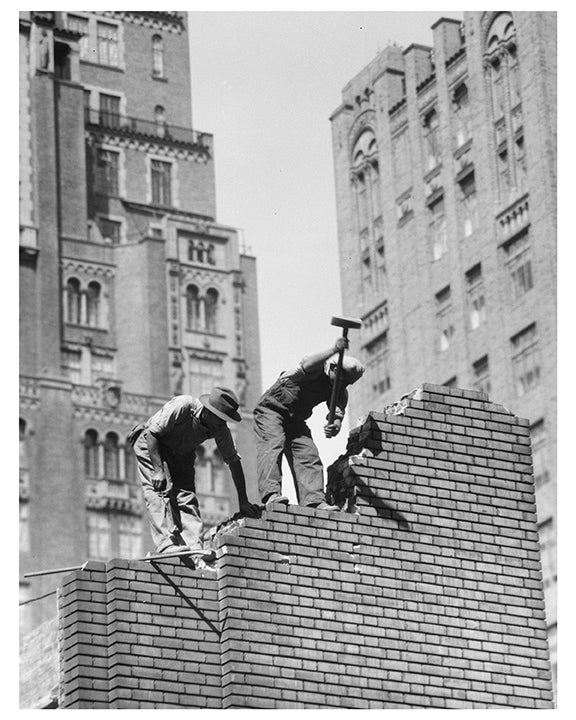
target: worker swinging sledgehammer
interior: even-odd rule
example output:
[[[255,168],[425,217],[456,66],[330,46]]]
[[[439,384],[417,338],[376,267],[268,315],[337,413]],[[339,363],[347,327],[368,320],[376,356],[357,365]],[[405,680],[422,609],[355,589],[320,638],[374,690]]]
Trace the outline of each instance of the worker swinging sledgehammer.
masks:
[[[201,560],[209,557],[211,553],[203,553],[201,540],[202,524],[195,487],[195,449],[209,438],[214,438],[224,461],[229,467],[237,491],[241,515],[257,517],[261,509],[247,499],[243,468],[227,423],[241,421],[238,401],[232,390],[215,386],[209,395],[202,395],[199,399],[186,395],[176,396],[169,401],[143,425],[135,426],[128,438],[136,455],[138,473],[142,486],[157,554],[169,554],[190,551]]]
[[[286,456],[295,484],[298,504],[324,510],[338,510],[337,506],[328,505],[325,500],[322,462],[306,421],[312,414],[313,408],[325,401],[330,409],[324,429],[325,436],[330,439],[339,433],[347,404],[348,396],[346,387],[356,382],[364,372],[365,368],[357,359],[343,354],[349,345],[347,337],[348,329],[361,327],[361,321],[349,318],[332,317],[332,324],[343,328],[343,333],[332,348],[320,353],[303,358],[297,368],[282,372],[277,381],[263,394],[254,410],[254,429],[257,436],[257,466],[259,490],[263,504],[270,509],[275,504],[288,504],[289,499],[281,494],[282,468],[282,457]]]

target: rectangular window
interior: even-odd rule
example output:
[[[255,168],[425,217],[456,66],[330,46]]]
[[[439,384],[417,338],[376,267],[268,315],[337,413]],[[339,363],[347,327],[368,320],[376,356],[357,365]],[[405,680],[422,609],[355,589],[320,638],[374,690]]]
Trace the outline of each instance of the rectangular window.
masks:
[[[427,171],[431,170],[437,166],[440,162],[441,157],[440,150],[439,120],[436,110],[432,109],[426,115],[423,120],[425,148],[427,159]]]
[[[99,96],[99,123],[107,127],[120,127],[120,97],[101,93]]]
[[[111,528],[110,521],[107,515],[101,513],[88,511],[87,515],[88,531],[88,555],[90,559],[95,559],[106,560],[110,558],[111,552]]]
[[[535,323],[533,323],[512,338],[511,337],[513,369],[517,395],[522,396],[539,384],[540,378],[540,352],[538,347],[538,343]]]
[[[107,23],[97,22],[97,46],[98,62],[103,65],[118,67],[119,63],[119,32],[117,26]]]
[[[548,459],[547,432],[544,420],[542,419],[532,425],[530,430],[531,438],[532,452],[533,470],[536,489],[550,481],[550,477],[548,467]]]
[[[538,529],[541,554],[542,571],[544,588],[545,588],[557,582],[556,542],[556,533],[553,519],[550,518],[538,524]]]
[[[90,110],[91,90],[83,90],[83,107],[84,105],[85,119],[90,120],[89,112]]]
[[[500,193],[502,194],[510,189],[510,172],[508,151],[505,148],[498,152],[498,170],[500,186]]]
[[[534,284],[533,277],[531,259],[531,250],[527,232],[506,246],[504,251],[508,259],[506,265],[510,279],[512,299],[516,300],[520,298],[533,288]]]
[[[454,331],[452,316],[452,312],[451,293],[450,286],[447,286],[435,295],[436,303],[436,316],[439,336],[438,347],[439,352],[445,352],[450,346],[452,342]]]
[[[103,195],[112,196],[119,196],[119,153],[99,148],[97,151],[96,174],[96,192]]]
[[[471,172],[459,182],[461,194],[461,201],[463,220],[463,232],[465,237],[470,237],[478,226],[477,205],[477,196],[475,184],[475,177],[474,172]]]
[[[88,58],[89,54],[89,22],[87,18],[68,14],[68,28],[72,31],[83,35],[79,42],[80,50],[80,59],[84,60]]]
[[[517,184],[520,191],[525,191],[527,184],[527,176],[526,161],[524,143],[524,139],[521,134],[515,141],[515,158],[516,166]]]
[[[353,187],[355,188],[357,201],[357,209],[358,227],[360,231],[364,230],[368,225],[369,220],[368,203],[368,196],[366,182],[366,176],[364,172],[358,172],[353,179]]]
[[[372,285],[372,267],[371,262],[370,251],[367,247],[362,253],[361,260],[362,278],[363,284],[365,288],[370,289]]]
[[[122,222],[111,220],[107,218],[100,218],[99,223],[100,232],[105,242],[109,242],[113,245],[118,245],[121,243],[122,229]]]
[[[65,350],[62,353],[62,368],[64,376],[74,384],[81,384],[81,351]]]
[[[454,114],[455,122],[455,140],[457,149],[462,146],[472,137],[471,126],[471,121],[469,107],[470,107],[468,89],[463,82],[453,93]]]
[[[395,187],[404,192],[410,185],[412,165],[411,160],[411,147],[407,130],[403,130],[402,132],[392,138],[392,152],[393,167],[395,178]]]
[[[429,207],[430,211],[430,219],[429,224],[432,244],[433,256],[433,260],[438,260],[446,253],[448,248],[447,243],[447,235],[446,220],[444,210],[444,202],[443,197],[441,197]]]
[[[119,546],[118,550],[120,557],[129,559],[142,556],[142,521],[140,518],[131,516],[119,516],[118,521],[118,542]]]
[[[189,361],[189,370],[190,394],[196,397],[210,392],[214,386],[221,384],[223,380],[223,368],[222,361],[217,359],[201,358],[191,357]]]
[[[479,263],[466,272],[467,297],[470,329],[472,330],[476,329],[485,322],[486,317],[484,293],[484,287],[481,264]]]
[[[489,372],[489,363],[488,356],[486,355],[473,363],[473,385],[475,390],[483,392],[489,395],[491,391],[491,388]]]
[[[172,204],[172,188],[171,175],[172,167],[171,163],[161,161],[152,159],[151,162],[151,174],[152,202],[153,204],[169,206]]]
[[[386,330],[368,343],[365,347],[364,353],[366,362],[366,381],[374,395],[381,395],[391,388],[391,384],[388,367],[388,334]]]
[[[91,357],[92,369],[92,376],[93,382],[100,378],[107,378],[109,379],[114,378],[114,357],[110,355],[102,355],[93,352]]]

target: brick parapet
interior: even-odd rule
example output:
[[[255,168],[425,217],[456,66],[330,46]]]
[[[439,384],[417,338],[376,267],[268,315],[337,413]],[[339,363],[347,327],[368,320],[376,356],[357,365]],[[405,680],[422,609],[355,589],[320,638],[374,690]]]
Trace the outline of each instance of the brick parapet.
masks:
[[[66,635],[63,645],[64,707],[101,707],[107,692],[108,707],[303,708],[551,708],[552,695],[527,421],[488,401],[483,394],[426,384],[382,413],[372,413],[351,433],[348,451],[329,469],[329,491],[343,507],[334,513],[296,506],[263,512],[260,518],[235,520],[211,537],[218,553],[217,576],[206,577],[175,558],[159,565],[115,560],[99,573],[101,590],[85,570],[65,582],[61,602],[61,619]]]

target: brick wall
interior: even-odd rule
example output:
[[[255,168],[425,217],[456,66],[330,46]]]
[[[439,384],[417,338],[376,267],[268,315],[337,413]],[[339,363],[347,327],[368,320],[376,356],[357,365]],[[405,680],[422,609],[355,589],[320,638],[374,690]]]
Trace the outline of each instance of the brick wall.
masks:
[[[329,469],[328,493],[342,505],[342,512],[330,514],[296,506],[229,524],[216,537],[219,558],[217,576],[207,577],[176,559],[157,565],[117,560],[76,573],[65,580],[60,601],[63,707],[103,707],[342,708],[521,708],[551,708],[552,698],[532,475],[528,422],[489,402],[484,394],[426,384],[382,413],[371,413],[351,434],[347,453]]]

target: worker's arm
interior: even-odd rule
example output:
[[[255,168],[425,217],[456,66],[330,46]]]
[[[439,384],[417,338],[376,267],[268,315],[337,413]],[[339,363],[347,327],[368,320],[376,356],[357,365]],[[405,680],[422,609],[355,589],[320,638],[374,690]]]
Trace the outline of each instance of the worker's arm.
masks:
[[[257,517],[259,513],[259,509],[257,505],[250,503],[247,496],[245,478],[240,458],[229,464],[229,466],[233,481],[237,492],[240,512],[242,516]]]
[[[300,364],[303,371],[307,374],[312,374],[321,370],[324,364],[332,355],[348,348],[349,343],[347,338],[339,337],[332,348],[317,354],[307,356],[303,358]]]
[[[236,449],[230,430],[227,425],[222,424],[218,429],[214,436],[215,441],[223,460],[229,467],[233,481],[237,491],[240,513],[247,516],[256,517],[259,512],[258,506],[250,503],[247,496],[245,478],[240,457]]]
[[[335,437],[340,432],[342,421],[344,417],[348,401],[348,390],[343,386],[339,391],[336,401],[334,421],[331,424],[327,423],[324,427],[324,433],[327,438]],[[327,417],[328,420],[329,415]]]

